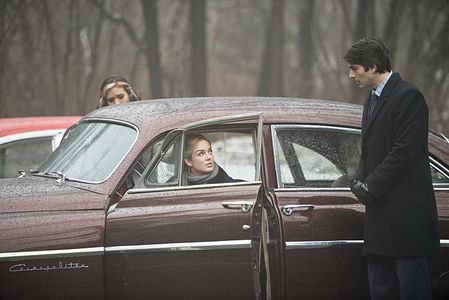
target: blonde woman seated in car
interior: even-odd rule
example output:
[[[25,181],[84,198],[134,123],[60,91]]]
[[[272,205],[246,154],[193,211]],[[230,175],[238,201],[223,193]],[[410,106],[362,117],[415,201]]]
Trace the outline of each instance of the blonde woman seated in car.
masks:
[[[184,172],[189,185],[224,183],[236,182],[241,180],[231,178],[214,160],[211,142],[202,135],[198,134],[194,134],[187,136],[184,149],[184,162],[187,167],[187,172]]]

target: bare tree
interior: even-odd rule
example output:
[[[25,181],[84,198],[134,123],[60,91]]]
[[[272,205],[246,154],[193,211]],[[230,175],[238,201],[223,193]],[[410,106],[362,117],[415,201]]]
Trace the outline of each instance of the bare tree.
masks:
[[[404,10],[404,6],[401,0],[390,0],[387,18],[384,30],[383,39],[388,46],[390,53],[391,58],[394,60],[396,56],[397,44],[398,36],[397,34],[402,14]]]
[[[428,47],[424,48],[423,54],[417,59],[417,63],[421,65],[418,76],[419,80],[417,84],[422,88],[431,109],[430,122],[434,128],[449,133],[449,106],[447,94],[449,87],[449,63],[447,59],[447,53],[449,53],[449,41],[447,37],[449,36],[449,5],[441,1],[437,16],[435,16],[434,26],[429,27],[429,31],[425,35],[431,38],[428,41]],[[415,59],[410,56],[409,60]]]
[[[298,38],[299,60],[299,81],[300,92],[303,97],[310,97],[313,89],[313,62],[315,61],[314,54],[313,32],[310,24],[313,24],[314,14],[314,0],[306,0],[304,1],[299,1],[298,6],[298,19],[299,33]]]
[[[169,97],[186,96],[192,94],[191,84],[193,79],[189,79],[192,73],[190,68],[191,60],[191,44],[190,40],[191,34],[189,34],[190,28],[189,24],[190,18],[190,2],[182,0],[176,1],[162,2],[159,7],[160,11],[164,11],[166,18],[161,19],[161,24],[160,31],[164,33],[164,38],[160,40],[160,47],[165,50],[161,52],[161,63],[163,72],[165,96]]]
[[[158,20],[157,17],[158,16],[157,9],[157,0],[141,0],[144,15],[145,27],[145,38],[147,54],[147,59],[148,69],[151,79],[151,90],[153,98],[163,98],[162,79],[162,75],[160,63],[159,44]]]
[[[68,21],[69,26],[65,40],[65,50],[62,59],[62,90],[67,92],[68,88],[68,84],[70,79],[70,58],[72,54],[73,46],[72,48],[74,31],[72,26],[74,17],[74,10],[75,0],[71,0],[69,4],[68,11],[69,16]],[[63,93],[61,97],[61,104],[64,110],[68,109],[67,105],[68,95],[67,93]]]
[[[272,6],[270,23],[268,23],[263,58],[259,80],[258,95],[273,96],[283,96],[283,64],[284,42],[284,8],[285,0],[272,0],[271,4]]]
[[[49,6],[47,0],[42,0],[42,18],[44,22],[47,31],[50,50],[51,75],[53,83],[53,90],[54,96],[53,105],[45,106],[52,109],[48,111],[52,114],[56,114],[56,107],[58,106],[61,93],[60,88],[61,88],[59,80],[58,64],[59,58],[59,52],[55,30],[53,23],[53,13]]]
[[[206,39],[206,4],[205,0],[190,0],[190,31],[191,53],[191,74],[190,78],[191,82],[191,96],[207,96],[207,63],[206,56],[207,58]]]
[[[90,94],[93,83],[98,71],[99,57],[102,52],[100,48],[100,43],[104,21],[105,21],[104,16],[101,12],[97,12],[98,16],[96,19],[95,27],[91,45],[90,65],[88,66],[89,72],[85,82],[86,82],[83,95],[83,99],[87,99],[89,94]],[[86,101],[84,107],[85,111],[89,111],[89,102]]]
[[[369,1],[363,0],[359,0],[357,3],[357,8],[355,17],[356,17],[354,36],[354,40],[358,40],[362,38],[366,37],[368,31],[367,28],[368,27],[367,20],[368,14],[373,13],[373,10],[371,9]]]
[[[8,23],[7,14],[7,10],[8,6],[6,0],[0,0],[0,74],[4,74],[5,70],[6,53],[5,48],[5,44],[7,32]],[[7,107],[7,98],[4,97],[0,97],[0,109],[1,115],[5,115],[2,110],[3,107]],[[4,80],[0,80],[0,90],[4,90],[5,87]]]

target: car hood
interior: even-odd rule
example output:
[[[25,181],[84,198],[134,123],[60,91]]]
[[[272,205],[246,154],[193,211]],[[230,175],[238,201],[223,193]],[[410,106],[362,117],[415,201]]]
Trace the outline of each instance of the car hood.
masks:
[[[30,177],[22,178],[0,179],[0,213],[26,212],[45,211],[77,210],[104,209],[107,203],[108,195],[96,192],[83,187],[83,184],[78,184],[71,182],[58,183],[54,178]]]

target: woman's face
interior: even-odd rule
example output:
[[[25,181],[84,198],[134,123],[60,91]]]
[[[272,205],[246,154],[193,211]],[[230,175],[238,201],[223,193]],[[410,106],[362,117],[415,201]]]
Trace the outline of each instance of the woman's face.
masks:
[[[204,175],[209,173],[213,171],[214,165],[214,159],[211,146],[208,141],[204,140],[200,140],[194,149],[190,158],[185,158],[185,163],[191,168],[191,172],[195,175]]]
[[[108,91],[105,96],[106,96],[106,101],[108,106],[118,104],[125,103],[129,102],[129,96],[125,89],[121,86],[115,86]]]

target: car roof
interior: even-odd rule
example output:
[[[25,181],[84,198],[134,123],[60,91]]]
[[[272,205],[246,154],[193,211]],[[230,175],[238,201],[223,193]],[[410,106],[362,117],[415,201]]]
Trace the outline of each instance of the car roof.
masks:
[[[201,120],[252,112],[262,112],[265,123],[291,122],[322,124],[337,124],[356,127],[360,127],[362,110],[362,106],[343,102],[315,99],[289,98],[263,97],[202,97],[198,98],[173,98],[139,101],[106,107],[95,110],[86,116],[87,119],[100,118],[119,120],[130,122],[142,130],[156,123],[159,128],[170,128]]]
[[[0,118],[0,137],[2,137],[14,134],[37,131],[46,130],[61,129],[65,129],[74,124],[82,117],[76,116],[43,116],[41,117],[28,117],[6,118]]]

